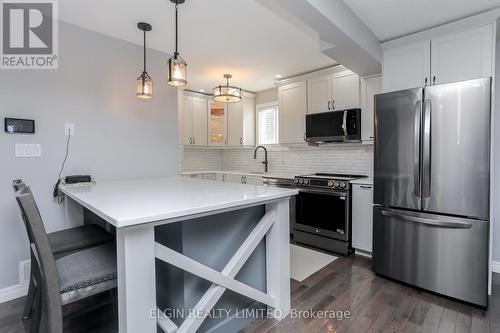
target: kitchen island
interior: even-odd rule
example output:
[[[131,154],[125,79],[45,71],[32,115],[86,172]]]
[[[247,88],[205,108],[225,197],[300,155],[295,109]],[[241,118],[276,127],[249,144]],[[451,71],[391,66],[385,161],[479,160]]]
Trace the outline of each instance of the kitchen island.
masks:
[[[179,177],[108,181],[100,181],[90,186],[61,185],[60,189],[65,195],[65,218],[67,227],[100,220],[105,222],[110,230],[116,230],[117,252],[119,332],[156,332],[158,326],[166,332],[194,332],[198,330],[224,331],[224,325],[231,321],[231,316],[209,324],[206,314],[215,308],[245,308],[250,300],[252,307],[267,306],[275,309],[272,314],[280,319],[290,312],[289,211],[289,197],[298,194],[296,190],[229,183],[220,183],[204,180]],[[177,315],[182,311],[188,311],[188,316],[172,316],[174,310]],[[221,299],[229,288],[231,299]]]

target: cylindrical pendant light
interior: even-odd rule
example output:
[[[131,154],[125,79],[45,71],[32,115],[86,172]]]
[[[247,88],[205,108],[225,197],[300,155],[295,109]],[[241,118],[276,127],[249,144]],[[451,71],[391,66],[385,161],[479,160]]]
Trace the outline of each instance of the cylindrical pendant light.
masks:
[[[136,84],[136,97],[143,99],[151,99],[153,96],[153,82],[151,78],[148,74],[146,70],[146,32],[152,30],[152,26],[150,24],[143,22],[139,22],[137,26],[143,33],[144,38],[143,42],[143,71],[137,79]]]
[[[169,59],[168,64],[169,69],[168,74],[168,84],[179,87],[186,86],[187,84],[187,64],[185,60],[179,55],[178,48],[178,5],[184,3],[186,0],[169,0],[175,4],[175,51],[173,56]]]
[[[233,76],[230,74],[224,74],[224,79],[225,77],[227,82],[226,86],[218,86],[213,89],[213,99],[218,102],[229,103],[234,103],[241,102],[242,98],[242,89],[237,87],[231,86],[229,84],[229,80]]]

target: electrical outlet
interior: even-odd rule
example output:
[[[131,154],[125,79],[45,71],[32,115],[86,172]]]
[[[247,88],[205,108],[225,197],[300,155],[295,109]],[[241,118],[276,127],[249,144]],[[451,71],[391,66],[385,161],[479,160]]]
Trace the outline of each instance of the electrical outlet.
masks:
[[[30,274],[31,264],[30,260],[27,260],[19,262],[19,283],[22,284],[28,284],[29,282]]]
[[[65,123],[65,135],[68,136],[66,135],[74,136],[75,132],[75,127],[74,123]]]
[[[41,144],[21,144],[17,143],[19,144],[15,144],[15,156],[18,157],[41,157],[42,153],[41,148]]]

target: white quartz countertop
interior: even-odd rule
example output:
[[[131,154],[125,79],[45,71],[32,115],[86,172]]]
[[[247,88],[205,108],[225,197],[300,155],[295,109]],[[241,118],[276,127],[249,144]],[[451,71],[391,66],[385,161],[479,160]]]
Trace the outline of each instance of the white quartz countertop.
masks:
[[[361,179],[357,179],[350,181],[351,184],[368,185],[373,185],[373,179],[371,178],[359,178]]]
[[[223,183],[206,180],[181,177],[168,177],[164,178],[106,181],[98,181],[95,185],[83,186],[61,185],[60,190],[66,195],[116,227],[124,227],[163,220],[180,218],[202,213],[246,205],[255,205],[299,194],[296,190],[234,183]]]
[[[230,170],[231,171],[223,170],[204,170],[202,171],[186,171],[181,174],[185,175],[208,174],[229,174],[247,176],[254,176],[268,178],[291,179],[298,175],[294,173],[272,173],[240,171]]]

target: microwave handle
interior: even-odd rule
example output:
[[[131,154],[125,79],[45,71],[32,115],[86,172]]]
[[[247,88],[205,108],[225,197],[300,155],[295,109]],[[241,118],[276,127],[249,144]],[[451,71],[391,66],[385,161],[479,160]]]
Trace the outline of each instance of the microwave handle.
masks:
[[[347,110],[345,110],[343,116],[343,120],[342,127],[344,134],[344,136],[347,136],[348,135],[347,130]]]

